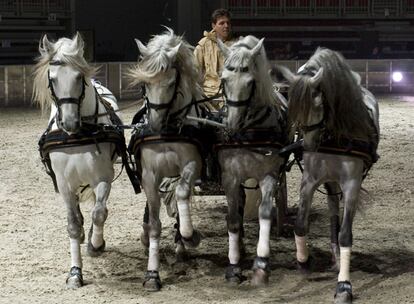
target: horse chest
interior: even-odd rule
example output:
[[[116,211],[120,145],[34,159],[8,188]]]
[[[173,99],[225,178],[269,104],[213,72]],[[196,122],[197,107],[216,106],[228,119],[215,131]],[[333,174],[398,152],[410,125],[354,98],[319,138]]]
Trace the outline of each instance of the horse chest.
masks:
[[[102,151],[98,151],[94,145],[80,146],[82,147],[65,148],[64,151],[55,150],[50,152],[50,157],[53,170],[55,171],[58,178],[62,178],[69,181],[84,183],[90,183],[99,177],[110,179],[114,172],[109,150],[109,144],[100,144]]]

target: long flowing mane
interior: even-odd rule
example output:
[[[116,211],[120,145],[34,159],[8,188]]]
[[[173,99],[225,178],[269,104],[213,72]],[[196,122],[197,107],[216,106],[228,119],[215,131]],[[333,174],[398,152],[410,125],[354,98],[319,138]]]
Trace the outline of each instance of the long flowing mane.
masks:
[[[251,54],[249,51],[253,49],[258,43],[259,39],[250,35],[245,37],[244,37],[232,45],[230,48],[231,53],[226,59],[224,63],[224,67],[247,67],[250,62],[250,67],[253,67],[252,74],[256,82],[256,94],[254,104],[260,106],[271,104],[280,107],[280,102],[273,88],[273,82],[270,73],[270,65],[263,45],[259,54],[251,61]]]
[[[33,102],[39,105],[42,109],[49,107],[53,102],[53,101],[49,87],[48,76],[49,64],[56,55],[59,55],[59,60],[68,65],[72,66],[82,74],[86,78],[92,77],[97,72],[98,68],[93,67],[87,63],[83,56],[83,43],[78,44],[74,44],[72,39],[64,38],[60,38],[57,42],[53,43],[51,52],[46,52],[40,48],[41,55],[36,59],[37,63],[34,68],[33,77],[34,75],[33,90]]]
[[[167,31],[159,35],[156,35],[151,38],[147,45],[147,52],[141,55],[137,64],[128,71],[128,75],[131,80],[131,85],[135,85],[152,80],[161,73],[173,67],[180,73],[180,79],[179,90],[185,92],[191,92],[191,96],[202,96],[202,89],[200,85],[200,79],[193,55],[193,47],[184,40],[182,36],[176,36],[171,29],[167,28]],[[178,52],[174,61],[168,56],[168,52],[180,44]]]
[[[303,67],[303,71],[306,75],[300,75],[291,86],[289,92],[289,117],[290,123],[295,129],[297,126],[294,121],[304,124],[309,114],[311,108],[312,96],[312,88],[310,79],[322,66],[323,70],[323,75],[319,87],[323,97],[326,125],[328,131],[336,137],[344,136],[348,138],[359,137],[366,137],[372,130],[372,125],[370,117],[363,100],[364,96],[357,78],[343,56],[337,52],[324,48],[318,48],[313,55]]]

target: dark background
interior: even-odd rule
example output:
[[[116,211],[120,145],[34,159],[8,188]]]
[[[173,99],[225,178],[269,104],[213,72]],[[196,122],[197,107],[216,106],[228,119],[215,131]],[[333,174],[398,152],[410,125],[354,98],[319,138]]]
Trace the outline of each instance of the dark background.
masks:
[[[147,43],[151,36],[163,31],[163,25],[170,27],[178,34],[183,35],[190,44],[195,45],[202,36],[204,30],[211,30],[210,17],[214,9],[227,5],[233,13],[233,28],[236,33],[242,35],[252,34],[260,38],[265,37],[265,45],[269,59],[284,60],[307,59],[319,45],[340,51],[349,59],[391,59],[414,58],[414,1],[400,0],[300,0],[296,1],[290,0],[282,2],[290,5],[284,12],[274,10],[266,15],[259,11],[259,6],[268,3],[283,3],[277,0],[104,0],[0,0],[0,65],[15,64],[32,64],[38,53],[38,44],[42,35],[47,33],[50,39],[55,39],[65,36],[71,37],[77,30],[81,32],[86,42],[86,56],[89,61],[102,62],[135,61],[139,53],[133,38],[139,38],[143,43]],[[348,7],[341,7],[339,11],[333,7],[339,3],[347,3]],[[310,10],[306,6],[310,3],[320,3]],[[374,56],[373,51],[377,47],[380,53]]]

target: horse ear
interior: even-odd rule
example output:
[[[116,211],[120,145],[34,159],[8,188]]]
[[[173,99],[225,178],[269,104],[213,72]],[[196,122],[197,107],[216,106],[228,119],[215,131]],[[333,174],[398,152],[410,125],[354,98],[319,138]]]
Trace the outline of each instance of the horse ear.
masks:
[[[135,41],[138,47],[139,51],[142,55],[143,56],[145,56],[148,52],[147,53],[147,48],[139,39],[135,39]]]
[[[73,45],[74,49],[80,51],[78,52],[83,52],[84,46],[84,42],[82,38],[80,33],[77,31],[75,35],[72,40],[73,40]]]
[[[230,56],[230,51],[228,47],[223,43],[221,39],[217,38],[217,44],[219,48],[223,54],[224,58],[228,58],[229,54]]]
[[[291,84],[295,81],[296,81],[299,76],[296,75],[289,70],[291,69],[289,69],[284,66],[282,66],[276,65],[272,70],[272,74],[276,77],[278,81],[282,81],[286,80],[289,84]]]
[[[314,88],[316,88],[320,83],[322,79],[323,75],[323,68],[321,68],[323,67],[319,68],[318,72],[310,79],[311,86]]]
[[[264,38],[260,39],[256,46],[251,50],[251,54],[253,58],[257,56],[260,52],[263,45]]]
[[[47,55],[52,51],[53,47],[53,43],[49,41],[46,34],[41,38],[41,39],[39,42],[39,51],[42,56],[46,56]]]
[[[358,85],[361,85],[361,77],[359,73],[352,71],[351,71],[353,76],[356,81]]]
[[[171,61],[175,61],[175,59],[181,46],[181,41],[179,44],[167,52],[167,56],[171,59],[173,60]]]

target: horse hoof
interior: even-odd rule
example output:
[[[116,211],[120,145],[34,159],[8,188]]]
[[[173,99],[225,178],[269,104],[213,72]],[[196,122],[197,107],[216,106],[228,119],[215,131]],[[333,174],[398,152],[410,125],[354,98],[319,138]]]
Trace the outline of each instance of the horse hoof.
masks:
[[[103,243],[103,244],[97,248],[95,248],[92,244],[90,240],[88,242],[87,249],[88,255],[92,257],[97,257],[103,254],[106,244],[104,240]]]
[[[311,271],[313,263],[313,258],[310,256],[309,256],[307,261],[306,262],[302,262],[296,261],[297,268],[299,272],[303,275],[307,275],[311,273]]]
[[[336,291],[334,299],[334,304],[352,304],[353,297],[352,292],[352,286],[350,282],[348,281],[342,281],[337,283]]]
[[[246,277],[242,275],[242,271],[239,265],[235,264],[231,264],[226,268],[225,277],[228,283],[235,284],[239,284],[243,282],[246,278]]]
[[[176,247],[175,251],[176,257],[176,262],[179,263],[183,262],[187,260],[188,260],[189,256],[187,250],[186,252],[185,246],[181,243],[183,242],[178,242],[177,244],[176,242]]]
[[[66,287],[69,289],[75,289],[79,288],[83,286],[83,279],[82,272],[80,268],[73,266],[75,267],[72,267],[66,280]]]
[[[270,272],[270,268],[269,259],[264,257],[256,257],[252,268],[253,272],[253,277],[252,275],[251,283],[252,285],[257,287],[267,285],[269,281]]]
[[[266,271],[263,269],[256,269],[255,271],[254,269],[253,275],[251,280],[251,284],[256,287],[266,286],[269,282],[269,278],[270,274]]]
[[[88,234],[88,238],[87,251],[88,255],[92,257],[96,257],[100,256],[104,252],[105,246],[106,245],[104,239],[102,245],[97,248],[95,248],[92,244],[91,240],[93,232],[93,224],[92,224]]]
[[[160,290],[162,286],[158,271],[148,271],[145,273],[143,285],[144,289],[151,292],[155,292]]]
[[[195,248],[200,244],[201,238],[201,233],[194,229],[193,231],[193,235],[189,238],[184,238],[182,235],[181,239],[183,243],[186,246],[184,247]]]

